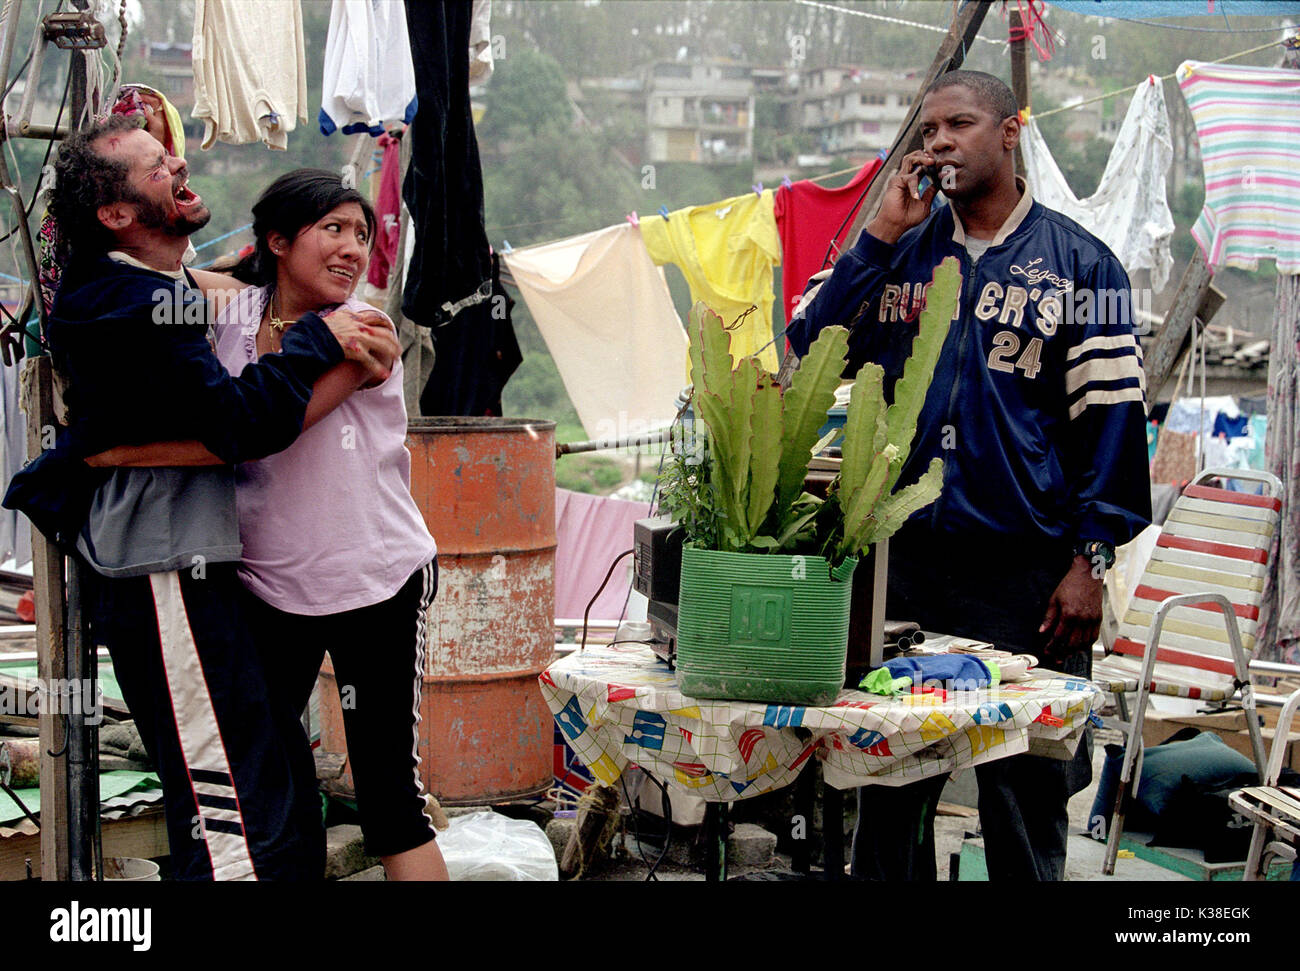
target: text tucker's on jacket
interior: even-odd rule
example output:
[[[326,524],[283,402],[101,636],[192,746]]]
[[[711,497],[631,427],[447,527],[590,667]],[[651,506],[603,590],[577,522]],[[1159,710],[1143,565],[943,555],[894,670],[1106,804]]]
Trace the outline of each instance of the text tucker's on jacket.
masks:
[[[945,461],[943,495],[934,505],[915,514],[938,533],[973,538],[996,535],[1044,545],[1099,540],[1118,546],[1134,538],[1151,520],[1141,351],[1134,332],[1129,281],[1121,265],[1105,246],[1068,218],[1033,201],[1019,223],[972,264],[961,226],[950,207],[939,208],[892,246],[864,232],[818,289],[810,292],[787,332],[794,352],[802,356],[824,326],[850,326],[850,377],[868,360],[882,365],[889,400],[918,329],[919,311],[936,266],[948,255],[961,260],[962,278],[958,306],[918,423],[917,437],[899,480],[901,486],[914,481],[936,455]]]
[[[65,379],[69,426],[49,448],[13,477],[3,505],[23,511],[46,536],[64,543],[73,541],[106,470],[90,469],[82,459],[112,447],[171,440],[197,439],[224,462],[237,463],[286,449],[300,432],[315,380],[344,357],[340,346],[320,316],[308,314],[284,333],[282,353],[266,356],[235,379],[220,365],[208,340],[204,295],[187,282],[102,257],[70,266],[56,299],[48,330],[52,362]]]

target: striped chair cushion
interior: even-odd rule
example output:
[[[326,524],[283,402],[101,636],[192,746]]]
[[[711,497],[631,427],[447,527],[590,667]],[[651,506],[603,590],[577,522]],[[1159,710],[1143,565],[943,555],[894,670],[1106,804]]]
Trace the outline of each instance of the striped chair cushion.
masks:
[[[1115,654],[1100,666],[1117,683],[1137,682],[1152,620],[1161,602],[1171,596],[1193,593],[1218,593],[1231,602],[1245,653],[1253,653],[1269,550],[1277,528],[1281,499],[1250,495],[1202,485],[1192,485],[1179,497],[1158,539],[1151,558],[1121,622],[1114,646]],[[1165,616],[1151,692],[1202,700],[1224,700],[1232,695],[1235,666],[1222,611],[1210,602],[1176,607]]]

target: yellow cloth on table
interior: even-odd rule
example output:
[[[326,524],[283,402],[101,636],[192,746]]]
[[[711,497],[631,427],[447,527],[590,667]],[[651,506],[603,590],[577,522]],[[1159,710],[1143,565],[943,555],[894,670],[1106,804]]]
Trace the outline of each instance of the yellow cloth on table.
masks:
[[[709,205],[689,207],[672,212],[667,220],[660,216],[641,216],[640,229],[648,251],[656,264],[675,263],[682,271],[691,289],[692,301],[704,301],[729,327],[752,306],[758,306],[731,335],[731,353],[735,359],[756,354],[772,341],[773,267],[781,262],[781,249],[774,216],[772,190],[764,190],[760,196],[752,192]],[[773,373],[780,363],[776,343],[758,354],[762,366]]]

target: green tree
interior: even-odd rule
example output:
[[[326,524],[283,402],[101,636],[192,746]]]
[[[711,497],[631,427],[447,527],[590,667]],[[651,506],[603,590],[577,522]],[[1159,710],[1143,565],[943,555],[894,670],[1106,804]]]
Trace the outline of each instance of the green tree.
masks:
[[[487,108],[478,132],[484,142],[494,142],[566,130],[572,122],[573,112],[567,93],[565,76],[554,58],[540,51],[527,49],[511,53],[497,65],[486,97]]]

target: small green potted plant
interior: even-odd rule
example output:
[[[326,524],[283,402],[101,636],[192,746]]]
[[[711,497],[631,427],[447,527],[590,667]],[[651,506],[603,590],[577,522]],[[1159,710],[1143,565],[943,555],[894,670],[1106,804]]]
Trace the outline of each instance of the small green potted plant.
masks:
[[[921,313],[911,355],[894,389],[894,403],[885,405],[882,367],[868,362],[857,373],[846,415],[841,467],[823,499],[804,491],[805,478],[846,364],[849,331],[842,327],[825,327],[802,360],[786,391],[751,356],[734,364],[722,319],[698,302],[689,316],[693,422],[679,433],[661,481],[662,506],[685,531],[679,598],[677,668],[682,690],[688,696],[817,705],[833,702],[844,681],[852,574],[862,551],[895,532],[912,513],[934,501],[942,490],[943,462],[935,458],[918,481],[894,492],[956,306],[961,270],[951,257],[937,267]]]

